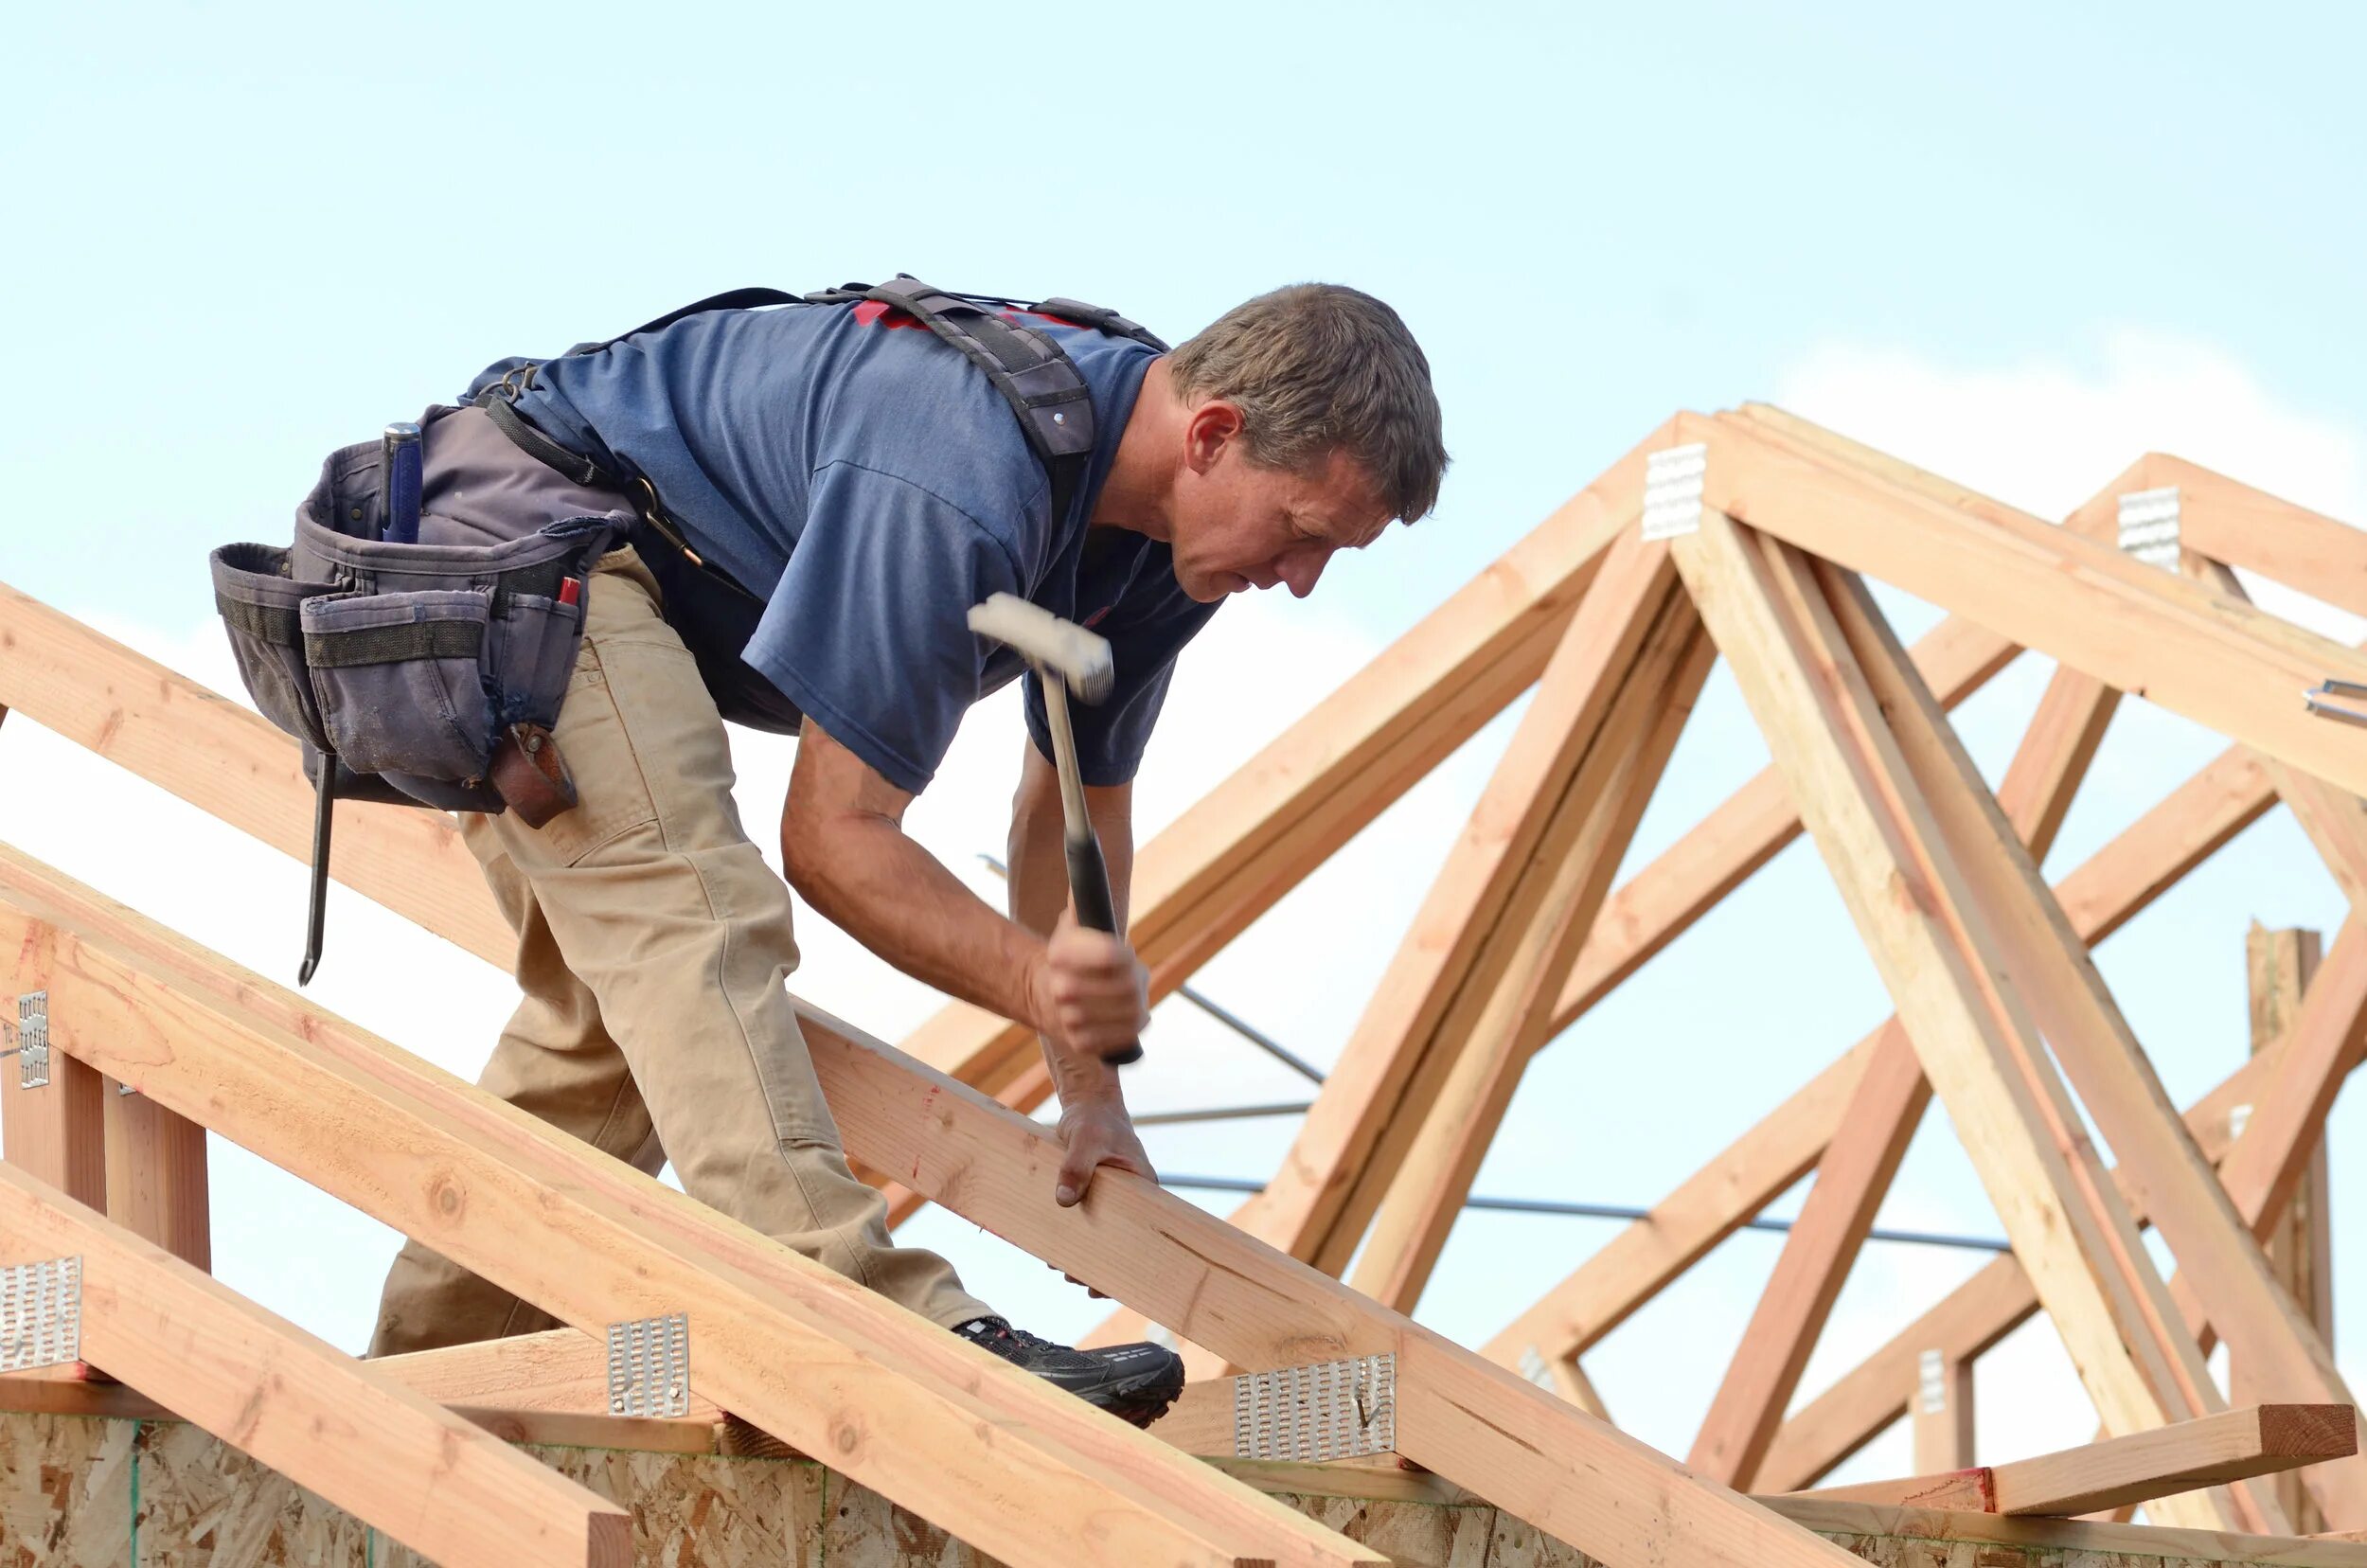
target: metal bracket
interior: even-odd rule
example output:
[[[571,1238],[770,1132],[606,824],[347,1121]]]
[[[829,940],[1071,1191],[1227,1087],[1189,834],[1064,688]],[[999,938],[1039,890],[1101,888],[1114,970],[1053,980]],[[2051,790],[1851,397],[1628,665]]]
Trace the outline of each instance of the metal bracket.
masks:
[[[2179,561],[2180,507],[2180,492],[2176,486],[2122,494],[2119,498],[2119,548],[2141,561],[2175,571]]]
[[[2355,724],[2367,725],[2367,712],[2324,700],[2330,698],[2367,699],[2367,685],[2329,678],[2316,687],[2307,689],[2304,694],[2305,706],[2312,713]]]
[[[1645,541],[1664,540],[1699,530],[1705,487],[1706,443],[1695,443],[1647,454],[1641,531]]]
[[[2253,1104],[2247,1102],[2231,1108],[2228,1117],[2229,1137],[2231,1142],[2241,1138],[2248,1128],[2254,1111]]]
[[[1920,1410],[1927,1414],[1939,1414],[1948,1408],[1949,1391],[1946,1374],[1947,1359],[1943,1351],[1935,1347],[1920,1351],[1918,1363],[1918,1394]]]
[[[1538,1346],[1532,1345],[1524,1347],[1519,1359],[1519,1372],[1528,1381],[1546,1391],[1559,1394],[1550,1366]]]
[[[79,1255],[0,1268],[0,1375],[80,1361],[81,1260]]]
[[[1235,1454],[1238,1458],[1322,1462],[1395,1451],[1397,1358],[1394,1352],[1241,1376],[1235,1380]]]
[[[19,995],[17,1002],[16,1044],[1,1052],[0,1056],[13,1054],[19,1057],[20,1088],[28,1090],[47,1085],[50,1080],[50,1049],[48,1028],[47,996],[44,990]]]
[[[689,1412],[687,1314],[679,1313],[610,1324],[606,1331],[608,1409],[613,1416],[680,1418]]]

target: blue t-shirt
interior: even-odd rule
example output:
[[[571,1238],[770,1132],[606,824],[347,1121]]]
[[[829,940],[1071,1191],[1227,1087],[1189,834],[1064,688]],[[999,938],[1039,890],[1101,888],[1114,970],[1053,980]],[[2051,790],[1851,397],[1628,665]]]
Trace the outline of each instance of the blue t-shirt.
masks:
[[[917,794],[935,773],[969,705],[1023,671],[1019,655],[969,632],[967,611],[997,591],[1017,595],[1111,640],[1116,686],[1102,704],[1071,704],[1081,775],[1093,786],[1130,780],[1163,702],[1175,655],[1216,609],[1188,598],[1175,579],[1169,546],[1128,530],[1086,525],[1154,353],[1148,346],[1039,316],[1013,317],[1050,334],[1073,359],[1092,394],[1098,439],[1071,516],[1052,518],[1048,477],[1002,395],[960,352],[908,317],[867,304],[708,312],[591,353],[544,361],[516,407],[536,427],[622,478],[647,477],[699,555],[768,601],[741,659],[892,784]],[[1038,749],[1050,753],[1042,694],[1028,671],[1024,710]],[[472,397],[517,361],[506,361],[478,377]]]

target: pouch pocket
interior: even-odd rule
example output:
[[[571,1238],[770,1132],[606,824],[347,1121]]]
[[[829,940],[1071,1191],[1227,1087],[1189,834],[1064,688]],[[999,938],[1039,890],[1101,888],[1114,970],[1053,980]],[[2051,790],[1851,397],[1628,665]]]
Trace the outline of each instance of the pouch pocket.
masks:
[[[493,647],[489,665],[496,692],[497,722],[500,727],[522,723],[554,727],[580,647],[583,607],[539,595],[512,592],[504,597],[502,612],[491,620]]]
[[[232,543],[212,551],[209,560],[217,608],[222,619],[241,676],[259,711],[276,726],[319,749],[326,745],[326,733],[305,666],[300,611],[305,601],[333,591],[329,583],[294,581],[287,576],[288,549],[255,543]]]
[[[491,590],[457,589],[392,594],[348,594],[308,598],[300,608],[303,652],[330,747],[355,772],[474,782],[488,772],[493,736],[492,712],[483,675]]]

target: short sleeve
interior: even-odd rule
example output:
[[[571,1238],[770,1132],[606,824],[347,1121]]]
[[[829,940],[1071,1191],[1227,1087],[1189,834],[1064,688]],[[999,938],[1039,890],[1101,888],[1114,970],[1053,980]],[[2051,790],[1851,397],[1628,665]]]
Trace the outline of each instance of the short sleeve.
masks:
[[[843,461],[814,475],[805,526],[742,657],[834,738],[899,789],[917,795],[933,777],[985,678],[985,646],[968,628],[967,612],[992,593],[1023,591],[1009,552],[968,513],[918,485]]]
[[[1103,703],[1090,705],[1072,699],[1069,704],[1082,783],[1106,788],[1132,781],[1164,704],[1178,653],[1214,614],[1219,605],[1195,602],[1169,579],[1166,589],[1141,604],[1122,602],[1095,630],[1110,640],[1114,675],[1112,691]],[[1051,749],[1043,695],[1032,668],[1024,678],[1026,722],[1038,750],[1049,757]]]

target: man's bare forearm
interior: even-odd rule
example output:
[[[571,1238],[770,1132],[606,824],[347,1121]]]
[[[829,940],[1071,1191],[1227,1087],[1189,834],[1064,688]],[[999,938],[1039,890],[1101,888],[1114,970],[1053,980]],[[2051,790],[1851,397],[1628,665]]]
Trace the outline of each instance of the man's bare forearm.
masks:
[[[1037,1025],[1028,979],[1044,948],[1042,939],[997,913],[887,816],[847,811],[833,817],[828,856],[800,856],[784,846],[792,883],[816,910],[895,968],[949,994],[1031,1027]]]

